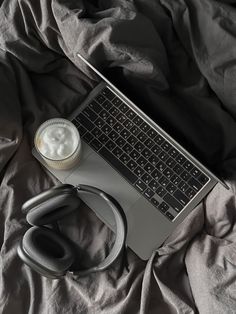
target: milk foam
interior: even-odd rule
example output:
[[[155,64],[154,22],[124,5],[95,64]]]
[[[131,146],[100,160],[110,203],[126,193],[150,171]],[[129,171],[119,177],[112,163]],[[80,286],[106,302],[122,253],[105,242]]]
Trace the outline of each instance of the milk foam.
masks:
[[[41,153],[47,158],[55,160],[59,160],[64,159],[70,156],[76,149],[78,142],[78,140],[74,130],[65,125],[58,126],[54,125],[49,125],[42,131],[39,137],[39,143],[38,147]]]

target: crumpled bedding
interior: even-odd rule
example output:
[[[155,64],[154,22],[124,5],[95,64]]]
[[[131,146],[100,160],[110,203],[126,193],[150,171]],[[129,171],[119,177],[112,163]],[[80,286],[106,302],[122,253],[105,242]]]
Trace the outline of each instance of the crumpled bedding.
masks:
[[[0,12],[0,232],[1,253],[0,258],[0,310],[2,314],[23,313],[90,313],[159,313],[163,314],[174,313],[236,313],[236,204],[235,200],[236,178],[236,75],[235,49],[236,45],[236,9],[234,0],[158,0],[110,0],[71,1],[51,0],[2,0]],[[42,277],[25,266],[18,258],[16,248],[25,231],[29,228],[21,207],[27,199],[58,183],[32,156],[33,138],[37,127],[45,120],[55,117],[67,117],[83,100],[97,82],[90,70],[84,66],[76,56],[77,51],[87,57],[97,68],[105,70],[112,81],[165,129],[196,156],[223,177],[229,186],[229,190],[218,184],[198,206],[155,252],[147,262],[143,261],[129,249],[127,253],[128,270],[122,266],[121,258],[107,271],[72,280],[67,276],[59,280],[52,280]],[[86,267],[105,257],[115,236],[84,204],[79,210],[59,222],[59,228],[79,247],[75,264]]]

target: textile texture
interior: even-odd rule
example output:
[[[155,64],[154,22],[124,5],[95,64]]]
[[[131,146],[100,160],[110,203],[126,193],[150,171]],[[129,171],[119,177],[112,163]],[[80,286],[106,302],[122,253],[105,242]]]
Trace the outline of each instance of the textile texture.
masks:
[[[110,0],[72,0],[68,1],[56,0],[2,0],[0,10],[0,243],[0,310],[2,314],[23,314],[102,313],[106,314],[199,313],[203,314],[236,313],[236,204],[235,200],[236,180],[236,23],[236,12],[235,1],[197,0]],[[228,191],[219,183],[155,252],[147,262],[143,261],[128,248],[127,256],[129,271],[123,268],[121,258],[107,271],[72,280],[67,276],[59,280],[52,280],[42,277],[23,264],[17,254],[17,246],[28,226],[21,206],[26,200],[59,183],[32,157],[33,138],[36,130],[41,123],[49,118],[60,117],[67,118],[82,102],[98,81],[76,55],[78,51],[89,59],[98,69],[102,69],[118,87],[180,143],[224,179],[230,187]],[[103,258],[109,251],[114,239],[113,233],[105,226],[89,208],[83,205],[78,211],[59,221],[59,228],[74,242],[78,249],[76,265],[88,266]]]

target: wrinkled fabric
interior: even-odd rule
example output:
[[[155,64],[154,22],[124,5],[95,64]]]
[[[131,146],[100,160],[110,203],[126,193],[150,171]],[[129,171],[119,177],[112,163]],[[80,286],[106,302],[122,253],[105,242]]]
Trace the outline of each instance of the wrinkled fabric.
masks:
[[[235,199],[236,183],[236,125],[235,60],[236,32],[235,28],[236,12],[234,1],[192,0],[137,0],[85,1],[79,0],[61,1],[2,0],[0,11],[0,218],[0,310],[2,314],[19,313],[90,313],[162,313],[225,313],[236,313],[236,232],[236,204]],[[128,270],[123,267],[122,257],[107,271],[80,278],[67,276],[59,280],[52,280],[42,277],[23,264],[17,256],[17,246],[28,226],[21,206],[26,200],[59,183],[32,157],[33,138],[37,127],[45,120],[55,117],[68,117],[82,102],[98,81],[94,74],[76,57],[77,51],[87,57],[98,69],[102,69],[118,87],[177,140],[208,166],[222,176],[230,187],[228,191],[219,183],[152,255],[148,261],[143,261],[129,248],[127,254]],[[58,222],[60,230],[74,242],[76,253],[75,268],[88,267],[103,259],[108,253],[114,240],[114,235],[89,208],[83,205],[74,213]]]

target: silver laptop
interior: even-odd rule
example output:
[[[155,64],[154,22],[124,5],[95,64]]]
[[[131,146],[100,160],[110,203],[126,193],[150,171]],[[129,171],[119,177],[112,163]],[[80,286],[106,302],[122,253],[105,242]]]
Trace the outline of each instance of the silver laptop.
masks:
[[[218,178],[198,161],[131,101],[93,66],[78,53],[80,60],[103,80],[92,91],[84,102],[78,105],[78,109],[71,115],[70,119],[78,129],[82,138],[82,155],[80,163],[72,169],[65,171],[55,170],[48,168],[51,173],[63,183],[68,183],[74,185],[81,183],[95,186],[112,195],[124,209],[128,223],[128,229],[127,244],[139,257],[145,260],[149,258],[153,250],[157,249],[178,224],[186,217],[216,184],[220,182],[227,188],[226,184]],[[82,199],[110,228],[114,230],[114,223],[112,215],[108,208],[95,197],[84,195]],[[34,148],[33,155],[47,167]]]

